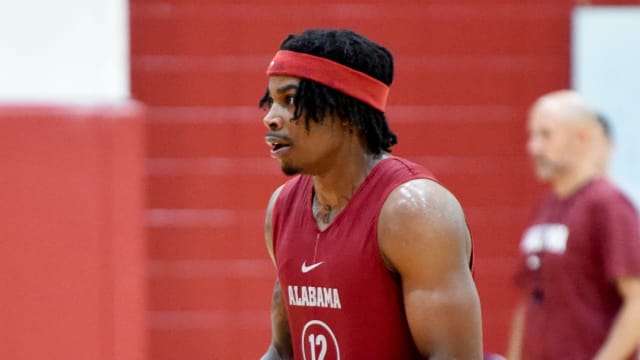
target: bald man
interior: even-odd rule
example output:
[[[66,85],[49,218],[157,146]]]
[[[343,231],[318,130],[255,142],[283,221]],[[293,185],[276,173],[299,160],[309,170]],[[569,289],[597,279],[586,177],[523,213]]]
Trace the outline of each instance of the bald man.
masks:
[[[522,258],[517,280],[523,295],[514,319],[509,352],[509,360],[546,359],[630,359],[640,339],[640,240],[638,216],[630,201],[611,183],[602,177],[602,153],[598,143],[601,129],[596,116],[582,97],[574,91],[563,90],[544,95],[534,103],[529,113],[527,150],[532,159],[536,176],[550,187],[548,194],[543,198],[521,240],[520,247]]]

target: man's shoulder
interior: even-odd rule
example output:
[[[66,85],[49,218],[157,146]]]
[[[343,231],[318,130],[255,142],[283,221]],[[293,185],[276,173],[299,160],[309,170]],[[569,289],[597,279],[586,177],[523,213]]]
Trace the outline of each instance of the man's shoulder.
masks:
[[[428,178],[417,178],[405,182],[397,186],[389,195],[383,206],[383,212],[388,215],[382,219],[398,220],[408,216],[422,218],[431,222],[436,222],[442,220],[447,221],[457,219],[464,218],[461,206],[458,200],[448,189],[438,182]]]
[[[419,175],[430,179],[435,180],[435,177],[433,173],[423,165],[417,162],[408,159],[403,157],[395,156],[390,156],[383,159],[381,166],[386,168],[391,171],[398,172],[405,172],[410,175]]]
[[[619,204],[620,205],[633,207],[631,200],[628,197],[615,183],[608,179],[604,178],[599,178],[594,180],[582,194],[583,199],[593,206],[607,206]]]
[[[398,186],[390,195],[384,205],[378,223],[378,241],[381,251],[391,268],[401,272],[403,259],[412,257],[411,252],[435,251],[450,255],[454,253],[462,254],[470,259],[471,253],[471,245],[470,236],[463,211],[460,204],[453,194],[442,185],[432,180],[420,178],[411,180]]]

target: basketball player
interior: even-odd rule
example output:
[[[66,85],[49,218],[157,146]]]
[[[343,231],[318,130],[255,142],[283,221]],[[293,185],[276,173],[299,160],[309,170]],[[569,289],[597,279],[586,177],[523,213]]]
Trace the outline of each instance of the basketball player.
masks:
[[[393,76],[393,58],[387,49],[350,30],[310,30],[286,38],[268,68],[268,89],[259,104],[265,108],[266,141],[285,174],[293,177],[274,192],[267,208],[265,232],[267,249],[278,271],[272,301],[272,342],[263,359],[331,360],[336,359],[482,359],[480,305],[470,269],[472,254],[470,235],[459,202],[421,166],[389,154],[398,137],[389,129],[385,116],[386,99]]]
[[[530,359],[615,360],[631,358],[640,339],[640,240],[638,214],[629,200],[610,182],[602,177],[604,163],[600,144],[603,130],[592,110],[579,94],[565,90],[543,95],[533,106],[529,115],[528,126],[529,136],[527,148],[534,162],[537,177],[550,185],[550,192],[543,199],[521,241],[522,265],[519,281],[524,297],[515,315],[509,360]]]

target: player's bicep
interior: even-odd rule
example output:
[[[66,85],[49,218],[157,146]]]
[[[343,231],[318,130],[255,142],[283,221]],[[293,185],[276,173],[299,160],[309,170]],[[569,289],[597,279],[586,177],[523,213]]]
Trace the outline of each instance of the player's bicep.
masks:
[[[439,185],[424,180],[407,183],[392,192],[384,206],[379,221],[379,238],[382,254],[387,262],[401,277],[408,324],[417,346],[423,355],[438,358],[458,357],[472,359],[481,353],[481,330],[479,301],[469,268],[470,244],[469,235],[460,206],[452,195]]]
[[[457,201],[446,189],[434,182],[422,179],[409,182],[400,186],[390,194],[382,209],[378,225],[378,233],[381,252],[388,264],[406,280],[414,279],[427,288],[436,288],[448,281],[448,277],[459,271],[468,272],[471,250],[471,241],[462,210]]]
[[[408,324],[416,345],[423,355],[429,355],[431,359],[446,359],[457,358],[472,359],[479,358],[482,348],[480,309],[478,297],[471,277],[461,271],[456,274],[450,275],[447,281],[441,283],[438,287],[424,288],[421,283],[410,282],[403,285],[405,308]]]

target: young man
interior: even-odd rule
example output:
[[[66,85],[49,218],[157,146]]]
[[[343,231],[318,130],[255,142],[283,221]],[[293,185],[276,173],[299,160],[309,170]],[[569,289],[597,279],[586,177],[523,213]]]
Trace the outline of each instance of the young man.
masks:
[[[266,245],[278,273],[272,301],[272,343],[263,359],[327,360],[332,359],[482,359],[480,305],[470,269],[472,254],[471,241],[462,210],[454,196],[438,183],[420,166],[389,154],[397,139],[388,126],[384,113],[387,94],[393,78],[393,58],[388,50],[353,32],[344,30],[310,30],[286,38],[268,68],[268,89],[260,104],[265,110],[266,141],[285,174],[295,176],[275,191],[268,205],[265,229]]]
[[[601,125],[583,98],[573,91],[557,91],[541,97],[533,106],[529,115],[527,149],[533,160],[536,176],[551,186],[549,194],[543,199],[521,241],[522,265],[518,280],[525,297],[515,314],[509,360],[530,359],[576,359],[617,360],[630,358],[640,340],[640,241],[638,215],[629,200],[611,183],[602,177]]]

